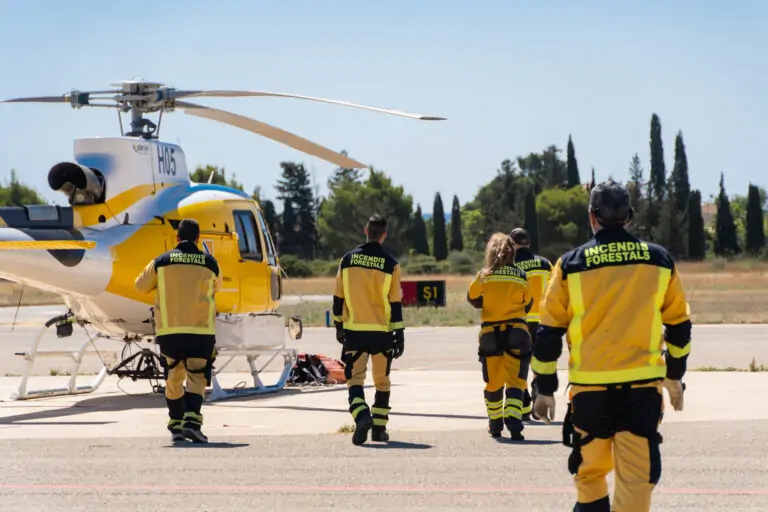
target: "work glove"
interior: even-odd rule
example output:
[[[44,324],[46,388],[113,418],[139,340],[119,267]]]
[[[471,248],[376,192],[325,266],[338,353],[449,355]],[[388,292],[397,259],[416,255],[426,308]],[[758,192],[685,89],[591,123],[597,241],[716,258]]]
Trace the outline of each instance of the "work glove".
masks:
[[[339,343],[343,345],[344,344],[344,340],[343,325],[341,322],[334,322],[334,323],[336,330],[336,339]]]
[[[555,410],[555,401],[554,396],[538,394],[536,397],[533,407],[533,412],[548,425],[554,420]]]
[[[393,333],[394,337],[393,358],[396,359],[400,357],[403,353],[404,349],[404,329],[396,329]]]
[[[684,394],[685,386],[682,380],[664,379],[663,384],[669,395],[670,402],[675,411],[682,411],[684,404]]]

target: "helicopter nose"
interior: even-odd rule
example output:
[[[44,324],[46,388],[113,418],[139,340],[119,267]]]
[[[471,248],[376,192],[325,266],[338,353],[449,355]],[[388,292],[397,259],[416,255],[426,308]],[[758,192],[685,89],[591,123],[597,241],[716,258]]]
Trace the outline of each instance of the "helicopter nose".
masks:
[[[88,253],[95,247],[95,243],[77,239],[69,230],[47,230],[0,228],[0,277],[26,285],[58,293],[70,293],[88,295],[99,293],[105,289],[108,281],[108,275],[104,276]]]

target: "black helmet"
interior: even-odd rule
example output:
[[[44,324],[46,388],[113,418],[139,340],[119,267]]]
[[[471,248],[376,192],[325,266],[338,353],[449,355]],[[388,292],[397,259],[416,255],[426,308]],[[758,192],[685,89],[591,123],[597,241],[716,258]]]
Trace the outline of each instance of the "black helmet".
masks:
[[[591,191],[590,198],[589,211],[594,213],[599,223],[604,227],[621,227],[632,219],[634,212],[627,189],[620,183],[610,180],[597,184]]]
[[[528,245],[531,241],[529,233],[523,228],[514,228],[509,234],[510,237],[516,245]]]

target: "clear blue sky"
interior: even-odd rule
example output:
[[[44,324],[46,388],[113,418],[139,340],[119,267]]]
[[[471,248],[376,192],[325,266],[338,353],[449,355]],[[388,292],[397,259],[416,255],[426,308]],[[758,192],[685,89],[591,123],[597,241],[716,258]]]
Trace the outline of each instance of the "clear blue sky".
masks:
[[[135,5],[86,0],[71,1],[0,1],[0,98],[64,93],[72,89],[101,89],[113,82],[138,76],[180,88],[267,90],[327,97],[447,117],[448,122],[424,122],[326,104],[279,98],[203,99],[199,103],[235,111],[270,123],[387,171],[430,213],[435,192],[440,191],[448,211],[454,193],[464,204],[497,170],[502,160],[557,144],[564,149],[571,133],[583,182],[594,165],[598,180],[612,176],[625,180],[632,155],[637,151],[648,174],[650,116],[655,111],[661,118],[667,170],[672,170],[675,133],[683,130],[693,187],[701,189],[705,199],[717,190],[720,170],[725,171],[727,192],[745,194],[749,181],[768,186],[763,148],[768,141],[768,1],[762,0],[719,1],[695,0],[629,2],[553,0],[545,2],[500,1],[404,0],[383,2],[288,0],[217,1],[175,0]],[[49,189],[45,178],[51,165],[71,158],[73,137],[119,134],[115,111],[98,109],[75,111],[66,105],[0,104],[0,179],[6,180],[14,167],[25,182],[61,204],[65,198]],[[322,191],[334,166],[248,132],[177,112],[163,120],[162,138],[183,144],[190,165],[215,164],[235,173],[248,189],[261,184],[263,196],[274,198],[280,160],[298,160],[313,168]]]

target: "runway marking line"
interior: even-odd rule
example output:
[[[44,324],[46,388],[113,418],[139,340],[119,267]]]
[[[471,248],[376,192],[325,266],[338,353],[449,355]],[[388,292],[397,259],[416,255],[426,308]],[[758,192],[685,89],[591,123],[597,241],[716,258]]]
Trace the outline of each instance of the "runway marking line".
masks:
[[[399,492],[410,493],[480,493],[497,494],[502,493],[523,494],[574,494],[576,489],[569,487],[474,487],[429,487],[388,485],[346,486],[267,485],[158,485],[136,484],[0,484],[1,490],[62,490],[73,491],[77,490],[112,491],[182,491],[186,492],[225,491],[260,492],[297,492],[314,493],[318,492],[387,493]],[[768,489],[673,489],[657,488],[653,493],[683,495],[768,495]]]

